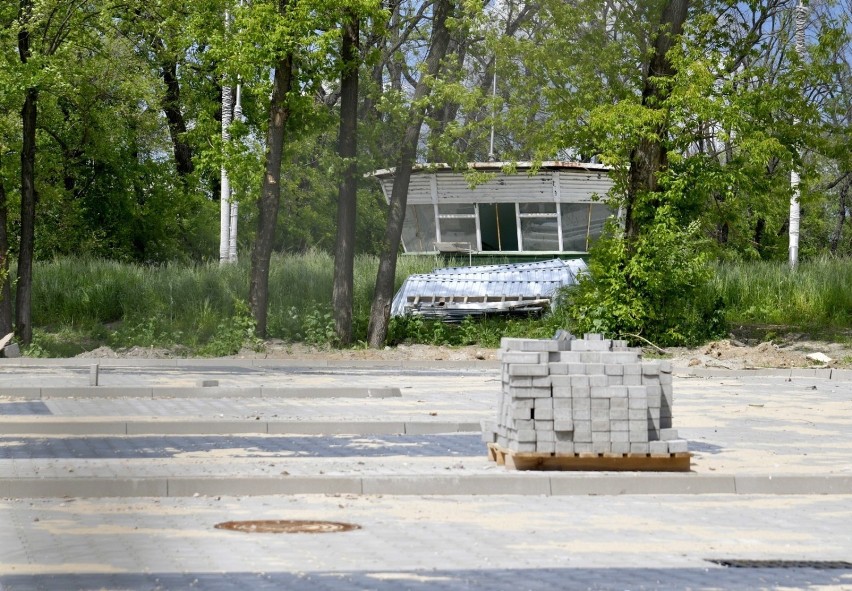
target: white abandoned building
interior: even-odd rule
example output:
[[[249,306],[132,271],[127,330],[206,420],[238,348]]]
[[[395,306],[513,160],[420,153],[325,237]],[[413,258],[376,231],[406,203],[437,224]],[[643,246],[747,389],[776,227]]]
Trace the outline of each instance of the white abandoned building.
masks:
[[[464,252],[487,255],[543,257],[586,253],[592,241],[601,234],[605,221],[612,213],[603,200],[612,186],[608,167],[601,164],[547,161],[535,168],[531,162],[514,163],[515,174],[505,174],[503,170],[512,165],[504,162],[472,163],[468,168],[474,172],[491,174],[486,182],[471,187],[466,175],[445,165],[418,165],[412,173],[402,235],[403,247],[406,253]],[[394,176],[394,170],[379,170],[372,174],[379,180],[386,199],[390,198]]]

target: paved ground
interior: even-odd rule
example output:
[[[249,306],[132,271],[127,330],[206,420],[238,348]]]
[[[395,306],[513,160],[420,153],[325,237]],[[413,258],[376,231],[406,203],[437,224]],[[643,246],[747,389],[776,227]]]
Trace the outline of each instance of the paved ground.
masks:
[[[207,362],[178,367],[159,364],[101,367],[100,386],[194,387],[200,379],[218,379],[223,389],[289,385],[305,388],[400,387],[401,398],[244,398],[188,395],[184,398],[64,397],[29,399],[4,394],[21,387],[58,388],[88,385],[89,367],[57,364],[15,365],[0,363],[0,498],[0,569],[0,590],[151,589],[497,589],[852,589],[852,568],[824,569],[825,561],[852,561],[852,379],[757,373],[675,378],[675,424],[695,455],[690,474],[510,473],[487,461],[475,427],[480,419],[491,417],[500,379],[493,365],[302,366],[253,367]],[[313,519],[351,522],[362,528],[351,532],[316,534],[251,534],[214,529],[216,522],[259,519]],[[792,568],[726,568],[713,559],[812,561]]]

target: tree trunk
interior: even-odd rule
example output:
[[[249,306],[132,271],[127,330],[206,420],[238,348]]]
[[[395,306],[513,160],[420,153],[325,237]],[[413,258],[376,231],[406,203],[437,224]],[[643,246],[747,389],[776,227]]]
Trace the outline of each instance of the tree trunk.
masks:
[[[177,76],[177,62],[171,58],[162,58],[161,65],[161,75],[165,85],[165,94],[162,101],[162,105],[167,121],[173,148],[177,173],[183,179],[193,173],[194,169],[191,146],[185,141],[186,125],[181,109],[180,94],[180,85]]]
[[[425,112],[424,99],[432,92],[427,80],[437,77],[441,70],[441,62],[447,51],[450,38],[446,20],[454,8],[454,0],[437,0],[433,6],[433,25],[425,72],[420,78],[415,88],[410,114],[396,166],[387,223],[371,309],[368,340],[371,347],[378,348],[383,346],[387,336],[390,309],[395,281],[395,272],[404,216],[407,203],[407,195],[411,172],[415,159]]]
[[[346,21],[343,25],[341,56],[343,67],[341,82],[341,107],[338,151],[345,167],[339,189],[333,294],[332,300],[337,338],[342,345],[349,345],[352,340],[353,286],[356,217],[357,169],[355,158],[357,146],[359,43],[359,17],[352,11],[347,11]]]
[[[267,137],[266,154],[266,164],[261,196],[258,202],[258,227],[251,258],[249,302],[256,324],[256,332],[259,337],[265,338],[267,329],[269,270],[280,200],[280,178],[286,125],[290,115],[288,95],[292,88],[294,69],[293,54],[287,53],[276,65],[273,82],[273,91],[270,104],[270,117]],[[286,0],[282,0],[279,5],[279,11],[283,13],[287,6]]]
[[[15,322],[17,334],[22,344],[29,344],[32,339],[31,308],[32,271],[34,244],[35,205],[36,201],[35,180],[36,129],[38,92],[38,88],[30,88],[26,91],[24,104],[21,110],[22,132],[21,163],[21,177],[20,240],[17,275]],[[19,31],[18,38],[19,60],[25,65],[31,54],[29,29],[25,26]],[[29,20],[32,7],[30,0],[21,0],[19,17],[23,24]]]
[[[848,207],[848,196],[849,190],[852,185],[852,175],[848,175],[846,180],[841,185],[839,191],[837,216],[836,225],[830,239],[830,252],[835,255],[842,239],[844,226],[846,221],[846,214]]]
[[[0,179],[0,338],[13,331],[12,314],[11,289],[10,285],[8,252],[9,246],[8,242],[7,225],[8,218],[7,197],[4,185]]]
[[[639,222],[636,216],[636,208],[641,195],[658,191],[657,174],[667,166],[667,153],[664,139],[667,134],[663,123],[653,139],[643,138],[631,153],[627,197],[625,205],[625,234],[629,240],[635,239],[640,233]],[[644,78],[642,98],[642,105],[649,108],[659,108],[668,96],[666,86],[657,82],[654,78],[671,77],[675,72],[667,55],[677,36],[682,33],[688,10],[689,0],[667,0],[662,13],[660,24],[653,43],[654,51],[649,61]]]

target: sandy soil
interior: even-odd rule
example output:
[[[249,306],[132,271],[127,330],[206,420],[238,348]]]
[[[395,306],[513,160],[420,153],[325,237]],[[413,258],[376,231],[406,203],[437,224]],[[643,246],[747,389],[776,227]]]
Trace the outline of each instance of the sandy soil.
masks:
[[[709,367],[725,369],[831,367],[852,368],[852,345],[791,337],[779,344],[766,342],[755,345],[748,345],[735,339],[716,341],[698,348],[668,348],[665,357],[670,358],[676,367]],[[267,342],[263,351],[242,350],[235,358],[304,359],[361,360],[445,360],[452,361],[497,360],[497,350],[474,346],[458,347],[420,345],[401,345],[377,350],[361,348],[347,349],[318,348],[298,343],[287,343],[273,340]],[[102,347],[79,355],[86,358],[177,358],[186,356],[185,351],[157,348],[134,347],[126,350],[115,351],[108,347]],[[645,353],[654,357],[660,356],[659,351],[646,347]],[[808,358],[814,354],[825,355],[819,359]]]

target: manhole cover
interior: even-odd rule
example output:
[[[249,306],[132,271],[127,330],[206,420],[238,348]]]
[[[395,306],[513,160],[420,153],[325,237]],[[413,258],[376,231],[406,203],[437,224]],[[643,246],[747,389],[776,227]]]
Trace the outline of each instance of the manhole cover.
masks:
[[[255,520],[253,521],[230,521],[216,524],[214,528],[238,531],[249,533],[328,533],[349,531],[361,528],[355,524],[339,522],[304,520]]]
[[[800,568],[819,569],[823,570],[830,569],[852,569],[852,563],[844,561],[821,561],[799,560],[743,560],[731,559],[727,560],[717,559],[710,559],[707,561],[723,566],[733,568]]]

